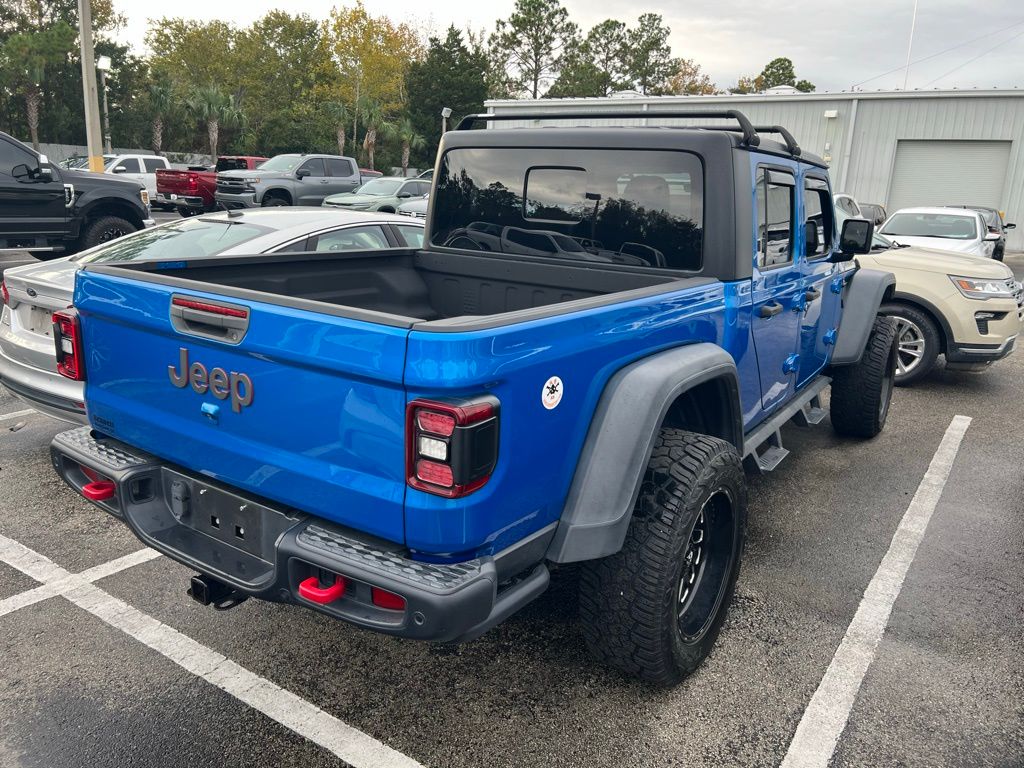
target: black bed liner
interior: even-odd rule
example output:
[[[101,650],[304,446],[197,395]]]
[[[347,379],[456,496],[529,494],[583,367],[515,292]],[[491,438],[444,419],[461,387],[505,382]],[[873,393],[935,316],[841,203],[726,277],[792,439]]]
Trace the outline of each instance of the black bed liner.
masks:
[[[134,262],[86,265],[85,270],[251,301],[259,301],[399,327],[452,332],[491,328],[717,282],[713,279],[636,270],[606,269],[589,261],[577,264],[519,257],[488,257],[403,249],[384,251],[343,253],[288,253],[225,257],[184,262]]]

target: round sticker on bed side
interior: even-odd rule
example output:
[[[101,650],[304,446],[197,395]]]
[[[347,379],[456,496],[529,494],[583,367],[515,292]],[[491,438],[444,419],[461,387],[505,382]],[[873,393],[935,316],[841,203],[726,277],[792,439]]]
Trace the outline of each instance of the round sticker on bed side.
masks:
[[[564,389],[562,380],[557,376],[551,376],[545,383],[542,392],[542,403],[545,408],[549,410],[553,409],[558,406],[562,398]]]

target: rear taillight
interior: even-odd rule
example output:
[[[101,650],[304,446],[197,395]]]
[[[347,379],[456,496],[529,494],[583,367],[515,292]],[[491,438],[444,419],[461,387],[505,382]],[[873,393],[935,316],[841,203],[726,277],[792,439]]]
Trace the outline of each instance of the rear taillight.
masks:
[[[54,339],[58,372],[67,378],[80,381],[85,379],[84,361],[78,313],[73,309],[52,313]]]
[[[2,294],[3,301],[5,305],[10,305],[10,298],[8,290],[5,282],[0,281],[0,294]]]
[[[496,465],[498,446],[499,403],[495,397],[485,396],[478,399],[459,402],[412,401],[407,408],[407,481],[412,488],[450,498],[465,496],[486,484]]]
[[[197,174],[191,172],[187,174],[187,185],[190,191],[198,190],[199,178]]]

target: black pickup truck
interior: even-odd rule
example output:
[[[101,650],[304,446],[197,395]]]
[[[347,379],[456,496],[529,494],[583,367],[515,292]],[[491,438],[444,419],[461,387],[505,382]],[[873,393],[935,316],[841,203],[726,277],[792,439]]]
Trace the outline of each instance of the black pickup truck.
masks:
[[[0,132],[0,252],[28,250],[36,257],[45,259],[76,252],[154,224],[150,214],[148,192],[140,183],[98,173],[60,168],[49,163],[47,159],[7,134]]]

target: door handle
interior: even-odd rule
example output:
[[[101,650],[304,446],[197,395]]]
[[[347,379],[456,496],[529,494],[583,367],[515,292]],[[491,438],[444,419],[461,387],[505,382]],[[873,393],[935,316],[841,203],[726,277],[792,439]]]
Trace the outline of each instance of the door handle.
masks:
[[[811,302],[821,297],[821,290],[812,287],[806,291],[804,295],[807,302]]]
[[[763,318],[768,318],[777,315],[783,311],[783,304],[776,302],[772,302],[774,303],[762,305],[759,310],[759,316]]]
[[[328,184],[330,180],[326,179],[321,179],[320,182],[322,184]]]

